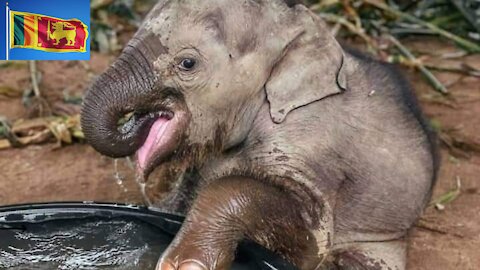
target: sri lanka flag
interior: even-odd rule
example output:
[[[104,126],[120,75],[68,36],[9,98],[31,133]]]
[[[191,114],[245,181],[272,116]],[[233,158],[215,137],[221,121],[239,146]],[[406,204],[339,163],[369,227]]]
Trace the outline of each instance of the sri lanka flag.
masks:
[[[90,0],[43,0],[39,1],[27,0],[0,0],[0,60],[90,60],[90,39],[89,35],[90,27]]]
[[[61,19],[44,15],[10,10],[10,48],[28,48],[50,52],[86,52],[86,43],[88,36],[88,30],[86,25],[79,20],[75,19]]]

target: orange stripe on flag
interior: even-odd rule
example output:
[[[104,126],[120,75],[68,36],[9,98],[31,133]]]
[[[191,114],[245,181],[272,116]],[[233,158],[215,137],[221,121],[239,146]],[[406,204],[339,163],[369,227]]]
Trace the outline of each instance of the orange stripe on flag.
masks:
[[[24,16],[24,30],[25,42],[25,46],[33,46],[34,44],[34,36],[36,35],[35,22],[35,16],[31,15],[29,16]]]

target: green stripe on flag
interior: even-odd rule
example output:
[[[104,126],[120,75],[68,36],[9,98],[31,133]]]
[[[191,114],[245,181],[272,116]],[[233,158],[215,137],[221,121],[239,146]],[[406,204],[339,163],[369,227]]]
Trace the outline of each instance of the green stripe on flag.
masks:
[[[18,15],[14,15],[14,45],[22,45],[23,47],[25,38],[24,35],[24,16]]]

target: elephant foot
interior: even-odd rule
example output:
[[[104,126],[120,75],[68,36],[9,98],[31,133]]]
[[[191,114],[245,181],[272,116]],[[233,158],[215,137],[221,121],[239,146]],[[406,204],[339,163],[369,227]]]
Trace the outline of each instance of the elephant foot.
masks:
[[[211,228],[203,227],[202,224],[194,223],[184,224],[184,228],[163,255],[157,266],[156,270],[227,270],[234,257],[237,237],[234,238],[224,233],[220,230],[213,232]]]
[[[198,255],[187,256],[184,254],[179,255],[171,257],[170,258],[171,254],[161,259],[158,264],[156,269],[159,270],[208,270],[212,269],[219,270],[225,270],[229,267],[221,267],[214,264],[212,267],[207,267],[202,259],[195,259],[192,257],[203,257],[200,253]]]
[[[208,270],[208,269],[204,264],[199,261],[192,259],[187,259],[189,260],[184,260],[180,262],[176,261],[174,262],[169,260],[163,261],[161,261],[157,267],[157,270]]]
[[[254,179],[239,177],[223,178],[200,190],[179,232],[158,263],[156,270],[227,270],[233,261],[238,244],[242,239],[252,240],[263,246],[275,251],[280,255],[303,269],[313,269],[311,265],[317,265],[319,260],[316,243],[301,215],[302,209],[287,193],[275,187],[264,184]]]

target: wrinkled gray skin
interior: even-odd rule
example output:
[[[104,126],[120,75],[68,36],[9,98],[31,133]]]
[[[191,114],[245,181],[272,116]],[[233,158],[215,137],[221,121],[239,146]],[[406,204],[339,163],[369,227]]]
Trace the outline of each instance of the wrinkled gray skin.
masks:
[[[159,262],[158,269],[228,269],[238,241],[249,238],[277,252],[303,269],[404,269],[406,262],[405,234],[421,213],[430,196],[436,168],[434,146],[407,84],[391,67],[342,49],[321,20],[302,5],[287,5],[283,0],[160,0],[118,60],[92,86],[85,99],[82,123],[87,139],[101,153],[114,157],[133,155],[142,146],[156,117],[150,113],[167,110],[175,115],[171,121],[172,137],[139,172],[146,178],[155,169],[163,182],[170,183],[171,191],[154,204],[165,210],[184,213],[188,216],[179,234]],[[127,112],[135,112],[134,117],[122,127],[117,128],[117,121]],[[182,61],[187,58],[197,61],[192,69],[182,68]]]

